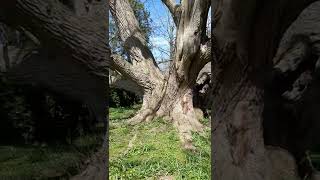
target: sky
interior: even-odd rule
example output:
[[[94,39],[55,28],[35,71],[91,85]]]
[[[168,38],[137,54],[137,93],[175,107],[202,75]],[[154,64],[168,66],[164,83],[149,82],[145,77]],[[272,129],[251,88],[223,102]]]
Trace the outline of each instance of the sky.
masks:
[[[144,3],[146,9],[150,12],[150,16],[151,22],[153,28],[153,32],[150,38],[150,43],[152,44],[153,48],[152,47],[152,52],[157,62],[166,61],[169,59],[169,51],[170,49],[168,37],[169,34],[168,31],[170,24],[173,25],[173,21],[170,13],[166,6],[163,4],[161,0],[141,0],[142,3]],[[160,69],[164,69],[168,64],[161,64],[159,65]],[[181,0],[175,0],[178,2]]]
[[[154,47],[152,50],[153,54],[158,62],[159,61],[170,59],[169,58],[169,53],[168,55],[169,49],[170,49],[168,39],[165,37],[169,34],[165,32],[168,30],[169,23],[167,22],[172,21],[172,19],[167,8],[161,1],[162,0],[143,0],[141,1],[145,3],[145,6],[150,13],[150,17],[152,22],[152,26],[154,27],[154,31],[151,37],[150,36],[151,43]]]
[[[141,0],[141,2],[145,3],[145,6],[150,13],[150,16],[152,23],[154,27],[154,32],[150,39],[152,44],[155,46],[152,50],[153,54],[158,62],[162,60],[167,60],[169,59],[169,55],[168,53],[170,48],[169,45],[168,38],[165,37],[169,34],[165,32],[168,28],[169,24],[168,22],[171,21],[172,24],[172,18],[167,8],[162,2],[161,0]],[[208,18],[208,23],[211,22],[211,16],[209,15]],[[211,8],[209,12],[209,14],[212,14],[211,13]],[[163,53],[163,51],[167,51],[167,53]],[[176,0],[177,3],[180,0]],[[207,26],[211,28],[211,25]]]

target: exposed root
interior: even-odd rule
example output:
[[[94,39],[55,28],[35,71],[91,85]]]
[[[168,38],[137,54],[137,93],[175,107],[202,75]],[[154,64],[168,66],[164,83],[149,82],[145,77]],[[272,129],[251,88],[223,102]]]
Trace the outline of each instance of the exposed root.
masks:
[[[70,178],[72,180],[89,180],[104,179],[108,179],[108,165],[107,167],[108,159],[107,155],[108,141],[108,133],[106,133],[104,139],[104,141],[102,147],[99,151],[92,155],[88,161],[86,169],[77,175]]]
[[[107,171],[106,165],[106,161],[104,160],[105,152],[103,151],[99,151],[91,158],[88,165],[84,171],[82,173],[75,176],[70,179],[73,180],[90,180],[103,179],[107,179],[106,169]]]
[[[178,129],[179,137],[182,143],[183,148],[189,150],[193,150],[197,149],[193,146],[192,136],[192,132],[195,132],[191,125],[189,124],[181,124],[181,122],[175,120],[174,123],[175,127]],[[195,131],[198,132],[200,131]]]
[[[176,103],[173,109],[166,108],[167,112],[160,108],[157,111],[151,108],[143,108],[132,118],[126,122],[131,125],[135,125],[144,122],[148,122],[157,117],[161,117],[173,122],[174,126],[177,128],[182,145],[184,149],[193,150],[197,149],[192,145],[192,132],[202,133],[205,127],[198,121],[201,116],[202,110],[194,109],[192,105],[188,102],[189,103]],[[201,113],[199,112],[197,111],[201,111]]]
[[[312,175],[310,179],[311,180],[320,180],[320,172],[315,170],[312,174]]]
[[[124,153],[122,154],[126,155],[130,150],[131,148],[132,150],[132,148],[134,144],[133,144],[136,139],[137,135],[136,133],[131,140],[129,142],[128,147]]]
[[[266,148],[266,152],[268,159],[270,162],[272,171],[271,175],[272,175],[271,179],[277,180],[286,179],[299,180],[300,178],[299,177],[295,159],[294,158],[289,152],[284,149],[277,147],[267,146]]]
[[[127,121],[127,123],[131,125],[135,125],[145,121],[148,122],[152,120],[155,116],[155,114],[153,110],[151,109],[142,109],[138,111],[136,115]]]

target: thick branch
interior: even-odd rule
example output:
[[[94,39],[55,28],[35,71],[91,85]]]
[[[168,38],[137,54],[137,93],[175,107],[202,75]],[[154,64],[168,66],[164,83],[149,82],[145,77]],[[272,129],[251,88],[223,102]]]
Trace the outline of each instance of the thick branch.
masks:
[[[134,68],[139,70],[149,77],[160,81],[163,80],[163,76],[155,61],[154,57],[147,45],[146,39],[142,33],[141,28],[140,30],[139,24],[136,18],[128,0],[111,0],[110,5],[111,13],[116,24],[118,28],[120,38],[124,45],[125,50],[128,52],[133,63],[132,64]],[[117,69],[118,72],[123,71],[118,69]]]
[[[2,10],[6,13],[4,20],[9,24],[23,26],[35,35],[44,45],[59,51],[60,52],[72,55],[74,59],[79,61],[95,72],[104,72],[107,66],[109,49],[106,42],[107,38],[106,34],[108,21],[106,8],[104,9],[105,17],[102,19],[96,19],[93,17],[78,17],[67,7],[58,1],[42,0],[16,0],[10,4],[10,6],[5,3],[0,3],[1,10]],[[107,7],[106,2],[101,0],[101,6]]]
[[[162,2],[166,5],[170,12],[174,21],[176,26],[178,25],[181,11],[179,9],[180,5],[176,3],[175,4],[175,0],[162,0]]]
[[[199,56],[202,50],[201,47],[203,44],[203,39],[205,39],[207,19],[210,6],[210,2],[207,0],[195,0],[191,1],[182,1],[181,8],[181,15],[178,28],[177,27],[176,54],[174,61],[174,63],[179,79],[182,80],[190,81],[190,78],[196,77],[196,75],[191,76],[189,72],[190,68],[194,65],[199,65],[200,63],[196,61],[200,61]],[[204,65],[203,63],[202,67],[198,68],[197,74]]]
[[[143,72],[139,71],[139,69],[135,69],[132,64],[131,64],[125,60],[119,55],[112,54],[111,59],[110,68],[113,69],[117,70],[122,75],[128,78],[129,78],[135,82],[140,86],[146,89],[151,89],[152,85],[153,85],[150,81],[149,77],[144,74]]]
[[[200,45],[200,51],[197,59],[196,57],[194,61],[192,61],[192,65],[190,66],[189,73],[189,80],[191,81],[195,81],[198,75],[201,70],[207,63],[211,61],[212,57],[211,52],[211,41],[209,40],[205,43]]]
[[[134,93],[134,94],[142,97],[143,95],[143,89],[133,81],[130,79],[126,78],[123,76],[119,74],[115,74],[110,76],[110,87],[113,87],[126,90],[127,91]]]

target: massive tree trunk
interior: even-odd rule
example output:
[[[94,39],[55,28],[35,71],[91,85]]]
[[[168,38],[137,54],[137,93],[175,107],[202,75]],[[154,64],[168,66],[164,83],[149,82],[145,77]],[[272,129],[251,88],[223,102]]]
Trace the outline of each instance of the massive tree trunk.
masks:
[[[138,112],[129,122],[134,124],[144,121],[149,121],[157,117],[164,117],[172,121],[179,130],[181,139],[185,148],[193,148],[191,142],[191,131],[202,131],[202,126],[197,117],[193,107],[193,90],[199,72],[206,63],[210,61],[210,41],[206,36],[206,23],[210,4],[208,0],[202,0],[184,1],[180,4],[176,4],[174,1],[168,0],[162,1],[168,8],[171,13],[177,28],[175,55],[168,74],[162,74],[156,63],[154,58],[151,52],[148,48],[145,38],[141,33],[136,19],[128,1],[126,0],[111,0],[111,12],[119,30],[120,39],[124,42],[124,46],[130,57],[132,64],[126,63],[121,57],[114,55],[111,65],[114,69],[129,79],[133,80],[143,91],[143,102],[142,107]],[[126,66],[119,66],[120,62],[126,64]]]
[[[278,76],[280,72],[282,83],[287,83],[285,90],[289,90],[295,79],[289,74],[299,67],[300,62],[308,58],[307,45],[300,41],[292,40],[292,35],[303,33],[295,30],[291,34],[289,39],[283,39],[280,44],[281,37],[289,26],[312,1],[257,1],[253,0],[245,2],[236,0],[218,0],[213,2],[214,22],[213,30],[215,41],[214,51],[217,60],[213,62],[212,69],[213,80],[215,89],[214,96],[214,103],[212,107],[212,135],[213,139],[212,148],[213,163],[212,170],[214,179],[235,180],[256,180],[299,179],[306,176],[306,172],[301,173],[301,165],[296,163],[301,161],[301,152],[305,151],[299,148],[299,153],[296,153],[299,145],[289,146],[287,141],[281,141],[284,137],[285,132],[278,132],[280,128],[274,122],[284,117],[277,113],[278,99],[284,91],[281,83],[275,83],[275,79],[279,82]],[[270,85],[273,90],[282,91],[280,95],[270,92]],[[310,26],[306,26],[302,23],[298,27],[311,30]],[[287,122],[286,127],[297,122]],[[277,55],[275,54],[280,42],[279,49]],[[315,23],[315,15],[311,19]],[[270,111],[271,106],[277,107]],[[291,134],[289,138],[296,138]],[[304,35],[313,35],[309,32]],[[279,141],[271,141],[276,139]]]

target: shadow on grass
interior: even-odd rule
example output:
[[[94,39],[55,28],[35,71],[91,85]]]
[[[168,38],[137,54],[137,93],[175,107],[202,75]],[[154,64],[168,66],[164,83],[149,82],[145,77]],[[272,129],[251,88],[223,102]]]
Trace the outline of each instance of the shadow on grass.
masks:
[[[101,146],[102,140],[100,134],[89,134],[77,138],[70,144],[51,144],[47,146],[21,145],[0,145],[0,177],[6,179],[66,179],[78,173],[85,166],[85,162],[90,156],[93,153]]]

